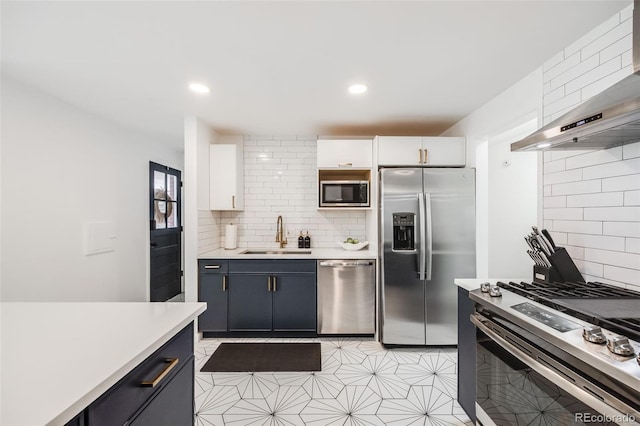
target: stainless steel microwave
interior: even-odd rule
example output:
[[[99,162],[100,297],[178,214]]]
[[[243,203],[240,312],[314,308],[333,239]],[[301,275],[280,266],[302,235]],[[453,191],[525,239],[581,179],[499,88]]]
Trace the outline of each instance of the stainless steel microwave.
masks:
[[[328,180],[324,181],[320,181],[320,207],[370,207],[369,190],[369,181],[341,180]]]

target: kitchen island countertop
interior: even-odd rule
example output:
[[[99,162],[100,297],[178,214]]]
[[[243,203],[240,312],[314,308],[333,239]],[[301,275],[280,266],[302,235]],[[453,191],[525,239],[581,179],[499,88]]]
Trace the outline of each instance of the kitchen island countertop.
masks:
[[[13,426],[64,425],[187,325],[206,309],[206,303],[121,303],[117,302],[35,303],[0,303],[1,321],[1,390],[1,413],[0,424]]]
[[[199,255],[199,259],[315,259],[377,259],[377,251],[368,246],[367,248],[355,251],[345,250],[339,247],[333,248],[316,248],[306,249],[288,248],[282,249],[270,247],[266,248],[243,247],[231,250],[221,249],[215,250]],[[277,251],[282,250],[287,252],[287,254],[242,254],[247,250],[262,250]],[[306,251],[311,251],[311,253],[302,253]]]

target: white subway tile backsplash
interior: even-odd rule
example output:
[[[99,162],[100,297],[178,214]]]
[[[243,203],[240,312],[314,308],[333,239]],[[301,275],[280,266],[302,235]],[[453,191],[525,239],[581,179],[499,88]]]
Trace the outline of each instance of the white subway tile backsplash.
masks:
[[[628,284],[640,285],[640,270],[636,269],[629,268],[625,268],[614,266],[604,265],[604,272],[603,276],[605,278]]]
[[[611,221],[634,222],[640,222],[640,207],[597,207],[593,208],[584,208],[584,220],[589,221]]]
[[[609,163],[622,160],[622,147],[617,147],[605,150],[599,150],[568,158],[565,161],[567,170]]]
[[[556,172],[565,171],[566,169],[566,160],[564,159],[559,159],[561,160],[553,161],[544,161],[543,166],[544,174],[554,173]]]
[[[594,56],[588,57],[581,62],[567,69],[550,80],[551,86],[551,90],[554,90],[559,87],[566,84],[571,81],[596,68],[600,65],[599,57],[596,55],[592,55]],[[571,96],[571,92],[567,91],[567,96]],[[547,114],[546,108],[545,106],[545,114]]]
[[[599,235],[577,234],[568,234],[568,245],[590,248],[594,248],[606,250],[625,251],[625,237],[618,237]]]
[[[543,65],[543,72],[547,72],[548,71],[552,68],[560,64],[565,58],[565,54],[564,50],[560,52],[559,52],[551,58],[546,61]]]
[[[564,151],[546,151],[550,153],[551,157],[550,161],[554,161],[562,159],[581,155],[586,154],[592,152],[594,152],[594,150],[568,150]]]
[[[632,18],[633,14],[633,7],[634,5],[632,1],[631,4],[626,7],[619,12],[620,17],[620,21],[622,22]]]
[[[560,61],[555,65],[544,72],[543,77],[543,82],[550,82],[554,79],[570,70],[576,66],[580,65],[580,52],[576,51],[576,52],[568,56],[564,60]],[[560,86],[551,84],[551,91]],[[597,64],[593,65],[597,67]]]
[[[640,157],[640,142],[634,142],[636,143],[627,144],[623,145],[622,149],[623,151],[623,158],[625,159],[629,159],[633,158]]]
[[[636,190],[634,191],[628,191],[624,192],[624,205],[627,206],[640,206],[640,190]]]
[[[602,187],[601,181],[596,179],[597,180],[582,181],[578,182],[564,183],[551,185],[552,187],[551,195],[556,196],[561,195],[584,194],[600,192]]]
[[[545,115],[552,115],[558,113],[562,113],[569,108],[571,108],[579,104],[582,99],[580,91],[575,91],[553,102],[552,102],[545,106]],[[558,87],[553,85],[554,81],[552,81],[552,89]]]
[[[640,254],[640,238],[626,238],[625,249],[626,252]]]
[[[603,234],[605,235],[620,236],[640,238],[640,222],[603,222]]]
[[[546,174],[544,178],[545,180],[545,184],[554,184],[572,182],[581,181],[583,177],[582,169],[578,169],[574,170],[564,171]]]
[[[621,60],[621,56],[617,56],[603,63],[590,70],[566,83],[566,92],[571,93],[576,92],[590,84],[606,77],[622,69]],[[585,100],[583,97],[581,100]]]
[[[567,244],[568,239],[568,235],[566,232],[562,232],[552,231],[549,226],[547,229],[549,232],[556,246],[566,246]]]
[[[589,57],[607,49],[616,42],[628,35],[632,32],[632,20],[625,20],[609,30],[593,41],[581,49],[582,57]],[[615,17],[612,22],[619,22],[619,18]]]
[[[543,194],[545,197],[553,195],[552,194],[552,189],[551,185],[545,185],[543,188]]]
[[[590,179],[595,179],[629,175],[640,174],[640,158],[634,158],[632,159],[619,161],[610,163],[587,167],[583,168],[583,179],[587,180]]]
[[[630,68],[630,64],[625,63],[624,54],[621,58],[621,69],[610,74],[592,83],[585,86],[581,89],[582,99],[586,100],[594,96],[618,82],[632,73],[632,69]]]
[[[566,195],[566,207],[572,208],[579,207],[599,207],[624,206],[624,192],[613,192],[611,193],[601,193],[577,195]]]
[[[572,259],[574,263],[579,270],[584,276],[585,274],[594,277],[603,277],[604,265],[596,263],[589,262],[577,259]]]
[[[297,245],[297,237],[300,231],[309,231],[312,239],[312,247],[334,247],[337,241],[343,239],[345,235],[366,235],[365,211],[350,212],[346,211],[325,212],[317,210],[316,143],[315,136],[310,137],[268,136],[245,136],[244,141],[245,173],[245,210],[241,212],[222,212],[222,222],[232,221],[238,224],[238,246],[243,247],[276,247],[275,237],[277,216],[282,214],[290,248]],[[219,242],[223,236],[218,235]]]
[[[547,93],[546,91],[544,94],[543,100],[545,106],[553,103],[554,102],[561,100],[566,94],[565,90],[565,86],[561,86],[556,89],[552,91],[551,90]],[[550,90],[550,82],[548,86]]]
[[[640,177],[637,173],[632,175],[629,175],[617,177],[602,179],[602,191],[607,192],[617,191],[634,190],[640,189]]]
[[[584,260],[607,265],[633,269],[640,269],[640,255],[636,254],[630,253],[589,248],[584,248]]]
[[[585,248],[568,245],[564,246],[567,252],[573,260],[577,260],[575,259],[581,260],[585,259]]]
[[[625,36],[604,49],[600,53],[600,58],[601,62],[605,62],[616,57],[620,56],[624,53],[628,51],[632,48],[632,34],[630,33]]]
[[[557,232],[575,233],[586,234],[602,234],[603,225],[602,222],[596,221],[573,221],[553,220],[553,229],[554,233]]]
[[[545,209],[556,208],[562,208],[567,206],[567,197],[565,196],[559,196],[555,197],[544,197],[543,202],[544,207]],[[547,219],[549,219],[548,216]]]
[[[555,220],[576,220],[578,221],[583,219],[583,208],[544,208],[544,217],[548,219]]]

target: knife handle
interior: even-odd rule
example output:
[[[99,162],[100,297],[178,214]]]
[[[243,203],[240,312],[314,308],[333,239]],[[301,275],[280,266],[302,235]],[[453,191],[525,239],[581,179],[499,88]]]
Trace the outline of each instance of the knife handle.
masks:
[[[557,247],[550,234],[546,229],[542,229],[541,232],[542,234],[550,244],[554,251],[557,250]]]

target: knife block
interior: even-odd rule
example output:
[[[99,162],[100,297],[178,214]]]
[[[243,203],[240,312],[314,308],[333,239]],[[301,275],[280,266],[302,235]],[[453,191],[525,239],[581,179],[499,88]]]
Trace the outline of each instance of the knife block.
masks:
[[[567,282],[584,283],[585,281],[578,269],[565,248],[559,246],[554,253],[549,257],[552,267],[550,268],[534,265],[534,281],[547,283],[558,282]]]

